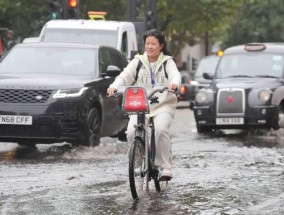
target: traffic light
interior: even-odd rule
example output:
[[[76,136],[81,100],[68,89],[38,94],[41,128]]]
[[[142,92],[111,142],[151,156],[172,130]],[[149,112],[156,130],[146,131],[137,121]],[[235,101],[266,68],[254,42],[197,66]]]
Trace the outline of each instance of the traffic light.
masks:
[[[80,4],[79,0],[67,0],[66,15],[66,17],[64,18],[71,19],[77,19],[79,16],[79,4]]]
[[[146,10],[145,19],[145,28],[146,30],[150,30],[150,29],[154,28],[153,17],[153,12],[149,10],[147,12]]]
[[[51,11],[51,15],[50,13],[51,19],[60,19],[62,18],[62,14],[63,10],[60,0],[50,0],[49,3],[49,4]]]
[[[192,59],[192,70],[196,70],[197,68],[197,59],[193,58]]]

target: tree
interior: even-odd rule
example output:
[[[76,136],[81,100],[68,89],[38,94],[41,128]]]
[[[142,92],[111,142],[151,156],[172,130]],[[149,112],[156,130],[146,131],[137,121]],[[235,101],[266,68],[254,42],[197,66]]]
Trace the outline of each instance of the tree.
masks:
[[[164,31],[170,40],[170,50],[175,57],[186,44],[193,45],[199,42],[206,42],[205,34],[209,35],[210,41],[216,41],[223,36],[226,25],[230,22],[236,11],[242,3],[242,0],[197,0],[181,0],[177,1],[168,0],[158,1],[158,17],[159,15],[158,24],[159,28]]]
[[[48,0],[43,0],[39,1],[29,0],[21,1],[23,0],[12,0],[14,1],[6,0],[0,0],[0,27],[5,27],[11,29],[13,32],[14,38],[18,41],[20,41],[26,37],[29,37],[37,35],[42,26],[46,20],[50,19],[48,9]]]
[[[230,46],[252,42],[281,42],[284,40],[284,36],[282,33],[284,30],[284,25],[283,21],[284,17],[284,4],[283,0],[271,0],[267,1],[257,0],[246,0],[240,8],[234,21],[230,28],[228,28],[226,36],[224,40],[224,47],[228,47]]]

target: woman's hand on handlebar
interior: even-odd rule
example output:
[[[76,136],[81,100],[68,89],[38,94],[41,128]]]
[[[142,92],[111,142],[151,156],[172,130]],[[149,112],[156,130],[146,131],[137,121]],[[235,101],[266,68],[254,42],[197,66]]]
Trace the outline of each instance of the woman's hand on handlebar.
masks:
[[[116,93],[117,89],[112,87],[109,87],[107,90],[107,92],[108,96],[112,96]]]
[[[170,83],[168,87],[168,90],[171,91],[176,92],[178,90],[178,86],[176,84],[172,83]]]

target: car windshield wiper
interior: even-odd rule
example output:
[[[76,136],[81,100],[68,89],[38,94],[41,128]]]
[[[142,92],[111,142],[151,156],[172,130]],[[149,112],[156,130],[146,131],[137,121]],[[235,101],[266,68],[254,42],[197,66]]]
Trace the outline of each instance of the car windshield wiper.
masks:
[[[254,77],[258,77],[271,78],[278,78],[280,77],[268,75],[257,75]]]
[[[225,78],[229,78],[234,77],[232,78],[237,77],[235,78],[241,77],[245,77],[252,78],[252,76],[244,75],[230,75],[232,76],[228,76]]]

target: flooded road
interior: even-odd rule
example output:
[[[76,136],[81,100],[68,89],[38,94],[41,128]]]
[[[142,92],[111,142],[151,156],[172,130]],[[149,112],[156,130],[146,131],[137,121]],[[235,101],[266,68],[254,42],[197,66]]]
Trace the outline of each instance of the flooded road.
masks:
[[[258,215],[280,215],[284,213],[284,131],[254,131],[245,133],[241,131],[227,131],[204,135],[197,134],[192,111],[187,108],[180,108],[177,112],[172,128],[174,165],[173,171],[174,177],[168,184],[162,184],[162,193],[156,193],[153,189],[138,201],[133,201],[129,189],[127,168],[128,162],[126,155],[128,144],[111,138],[103,138],[100,146],[92,149],[84,147],[73,148],[67,143],[48,145],[37,145],[33,148],[21,147],[13,143],[1,143],[0,148],[0,215],[41,214],[63,215],[78,214],[170,214],[217,215],[249,214]]]

